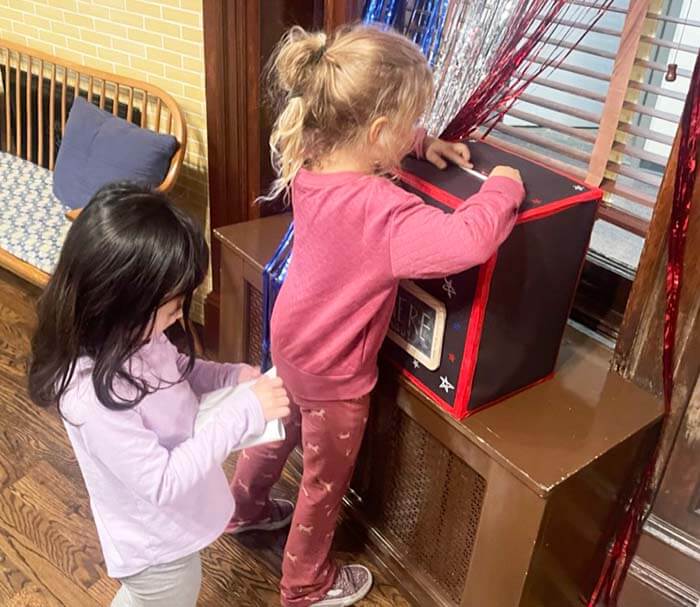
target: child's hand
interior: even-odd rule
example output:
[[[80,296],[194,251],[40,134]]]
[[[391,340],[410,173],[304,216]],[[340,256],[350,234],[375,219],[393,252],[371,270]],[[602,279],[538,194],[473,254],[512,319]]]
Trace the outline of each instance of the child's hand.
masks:
[[[269,421],[280,418],[284,418],[290,414],[290,401],[283,383],[282,379],[277,377],[273,378],[262,376],[251,388],[261,404],[265,420]]]
[[[509,178],[522,184],[522,178],[520,173],[517,169],[507,166],[497,166],[492,169],[488,177],[493,177],[497,176]]]
[[[472,168],[473,166],[470,162],[470,153],[468,147],[462,143],[457,143],[447,142],[437,138],[430,137],[426,137],[425,146],[425,158],[439,169],[445,169],[448,165],[447,160],[464,168]]]
[[[238,378],[238,383],[244,383],[258,378],[262,375],[259,367],[254,367],[247,365],[242,365]]]

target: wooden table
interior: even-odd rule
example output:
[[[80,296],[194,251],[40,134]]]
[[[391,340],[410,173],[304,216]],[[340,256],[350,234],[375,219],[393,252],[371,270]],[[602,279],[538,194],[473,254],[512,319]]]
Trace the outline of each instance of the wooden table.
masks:
[[[221,297],[220,301],[219,354],[222,360],[248,361],[256,365],[260,363],[262,308],[262,268],[272,256],[290,222],[290,217],[287,213],[263,219],[228,226],[215,231],[215,237],[221,242],[222,250],[220,281]]]
[[[570,329],[566,336],[555,378],[461,422],[451,418],[390,369],[382,366],[363,449],[345,510],[357,523],[358,532],[394,580],[419,606],[504,607],[564,607],[581,604],[580,596],[590,593],[610,533],[621,515],[620,502],[657,436],[661,407],[653,397],[608,371],[611,352],[587,337]],[[222,359],[255,361],[259,352],[261,271],[288,226],[289,216],[277,216],[220,229],[217,234],[223,245],[220,353]]]

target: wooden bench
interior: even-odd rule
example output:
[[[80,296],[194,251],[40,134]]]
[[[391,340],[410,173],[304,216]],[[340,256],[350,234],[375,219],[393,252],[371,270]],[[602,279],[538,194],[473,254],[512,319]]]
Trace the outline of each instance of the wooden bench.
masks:
[[[0,266],[38,286],[44,286],[54,265],[71,220],[80,211],[71,211],[55,198],[52,191],[52,173],[72,101],[78,94],[103,109],[143,128],[172,135],[180,142],[163,181],[157,188],[161,191],[169,191],[175,183],[181,168],[186,147],[186,125],[180,109],[172,97],[156,86],[83,66],[0,39]]]

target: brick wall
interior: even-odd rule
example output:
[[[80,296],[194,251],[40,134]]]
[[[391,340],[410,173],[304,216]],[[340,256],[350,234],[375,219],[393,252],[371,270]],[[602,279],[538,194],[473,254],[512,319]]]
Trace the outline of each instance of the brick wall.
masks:
[[[171,94],[183,110],[188,128],[187,152],[182,172],[173,196],[178,203],[197,217],[205,225],[208,219],[207,153],[202,20],[202,0],[0,0],[0,37],[85,65],[153,83]],[[210,287],[209,280],[196,299],[193,315],[198,321],[203,319],[203,297]]]

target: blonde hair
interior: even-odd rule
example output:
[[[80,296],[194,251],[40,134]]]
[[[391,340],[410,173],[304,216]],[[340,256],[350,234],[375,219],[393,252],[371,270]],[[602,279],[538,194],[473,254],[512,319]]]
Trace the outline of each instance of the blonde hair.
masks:
[[[271,60],[269,71],[272,96],[279,110],[270,139],[272,162],[277,176],[266,199],[286,192],[301,167],[316,165],[324,157],[343,147],[360,141],[373,121],[385,116],[389,121],[381,136],[377,169],[386,172],[397,166],[405,150],[398,141],[404,141],[430,102],[433,92],[432,73],[418,46],[396,32],[372,26],[355,25],[339,29],[330,37],[321,32],[308,32],[297,26],[288,31],[279,44]]]

